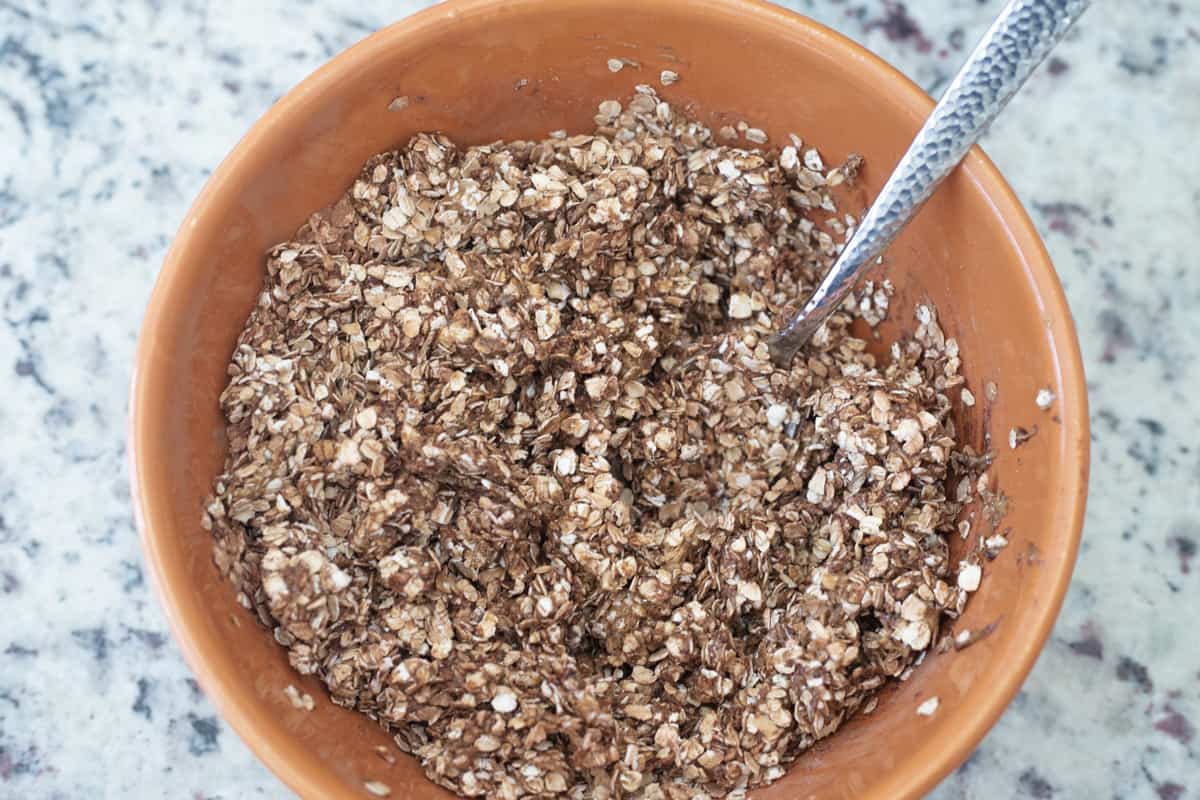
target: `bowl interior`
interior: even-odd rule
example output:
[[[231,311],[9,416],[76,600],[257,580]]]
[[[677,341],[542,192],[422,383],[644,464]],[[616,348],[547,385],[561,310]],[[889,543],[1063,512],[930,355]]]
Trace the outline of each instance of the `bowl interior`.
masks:
[[[382,781],[399,797],[445,797],[407,756],[390,765],[374,751],[391,740],[368,719],[330,704],[316,681],[298,677],[268,633],[240,606],[212,563],[210,537],[199,526],[200,506],[223,459],[223,424],[216,404],[233,344],[260,287],[265,250],[343,192],[369,155],[400,146],[418,130],[440,129],[462,144],[543,135],[554,129],[586,131],[599,100],[627,97],[637,82],[657,85],[660,69],[675,69],[683,79],[660,94],[714,126],[745,119],[779,141],[794,131],[835,164],[853,150],[867,157],[859,191],[845,210],[858,213],[881,184],[932,104],[926,96],[890,68],[835,34],[783,11],[749,2],[604,0],[562,3],[523,0],[505,4],[470,1],[440,6],[374,36],[326,66],[272,109],[220,168],[181,226],[147,313],[137,362],[132,411],[134,485],[148,559],[182,650],[220,710],[274,771],[306,797],[361,793],[364,779]],[[975,151],[890,250],[888,272],[899,290],[883,339],[910,323],[916,303],[931,301],[963,352],[965,377],[980,402],[957,421],[976,444],[990,431],[997,455],[993,472],[1010,501],[1010,547],[985,569],[985,581],[954,630],[996,624],[991,636],[960,652],[928,656],[910,680],[886,691],[874,713],[851,720],[839,733],[804,755],[788,776],[754,797],[895,798],[921,793],[965,758],[1015,693],[1049,630],[1062,598],[1078,542],[1087,464],[1086,408],[1077,344],[1063,296],[1031,223],[988,161]],[[282,690],[292,683],[318,699],[313,712],[293,709]],[[1016,424],[1039,432],[1018,450],[1008,449],[1007,433]],[[1049,413],[1038,410],[1033,397],[1044,386],[1059,398]],[[916,716],[917,704],[935,694],[942,702],[933,718]],[[605,64],[611,56],[639,62],[613,75]],[[985,403],[985,383],[999,387],[995,403]],[[398,95],[411,99],[403,110],[387,110]],[[971,538],[990,527],[977,521]]]

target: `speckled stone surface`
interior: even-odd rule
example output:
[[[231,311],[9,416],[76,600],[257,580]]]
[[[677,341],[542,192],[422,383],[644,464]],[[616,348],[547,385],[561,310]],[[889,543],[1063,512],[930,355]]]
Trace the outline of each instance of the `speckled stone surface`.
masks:
[[[419,5],[404,1],[216,3],[150,0],[0,0],[0,585],[0,798],[142,797],[201,798],[287,797],[287,792],[216,715],[183,665],[147,583],[131,518],[125,467],[126,388],[141,311],[172,232],[210,171],[269,104],[334,53]],[[1200,221],[1200,15],[1195,0],[1099,3],[991,132],[985,145],[1029,208],[1055,258],[1079,327],[1091,388],[1094,458],[1087,527],[1075,579],[1052,640],[1016,701],[969,761],[933,793],[934,798],[1200,798],[1200,646],[1192,628],[1200,603],[1200,361],[1200,269],[1195,262]],[[907,4],[802,0],[791,5],[865,43],[936,95],[1000,5],[999,0],[913,0]]]

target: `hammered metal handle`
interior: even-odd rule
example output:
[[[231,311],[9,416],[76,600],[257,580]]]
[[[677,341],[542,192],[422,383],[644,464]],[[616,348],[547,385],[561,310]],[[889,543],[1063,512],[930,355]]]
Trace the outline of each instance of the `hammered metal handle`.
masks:
[[[1089,4],[1091,0],[1010,0],[952,81],[832,267],[801,311],[769,343],[774,362],[786,367],[797,350],[842,303],[864,272],[879,256],[972,147],[1001,110]]]

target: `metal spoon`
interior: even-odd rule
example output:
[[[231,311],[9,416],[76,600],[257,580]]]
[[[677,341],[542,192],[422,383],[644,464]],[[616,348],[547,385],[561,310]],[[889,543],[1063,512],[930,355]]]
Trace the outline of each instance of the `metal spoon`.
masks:
[[[1088,6],[1091,0],[1010,0],[950,84],[830,270],[801,311],[768,343],[774,363],[785,367],[799,349],[842,302],[870,265],[875,261],[972,147],[1041,61],[1065,35],[1070,26]]]

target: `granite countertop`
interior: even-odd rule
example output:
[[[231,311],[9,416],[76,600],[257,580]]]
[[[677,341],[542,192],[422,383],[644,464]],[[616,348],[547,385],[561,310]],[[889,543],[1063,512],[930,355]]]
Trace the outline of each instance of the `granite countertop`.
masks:
[[[28,798],[134,797],[210,798],[287,797],[287,792],[215,713],[180,658],[149,588],[131,518],[124,429],[130,365],[142,309],[172,233],[212,168],[275,99],[333,54],[420,4],[395,0],[226,3],[95,0],[0,0],[0,432],[0,615],[0,796]],[[1200,604],[1200,360],[1200,270],[1193,262],[1200,225],[1200,22],[1194,0],[1099,3],[992,130],[985,145],[1030,210],[1056,262],[1078,324],[1090,383],[1094,450],[1087,524],[1075,578],[1052,639],[1017,699],[972,757],[934,792],[934,798],[1200,798],[1200,645],[1187,629]],[[801,1],[787,3],[864,43],[937,94],[999,6],[999,0]]]

